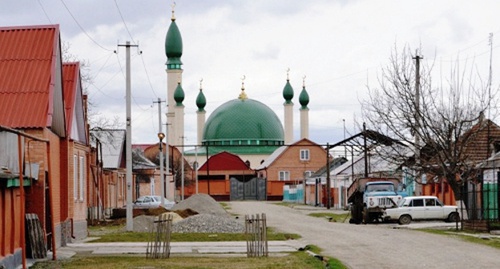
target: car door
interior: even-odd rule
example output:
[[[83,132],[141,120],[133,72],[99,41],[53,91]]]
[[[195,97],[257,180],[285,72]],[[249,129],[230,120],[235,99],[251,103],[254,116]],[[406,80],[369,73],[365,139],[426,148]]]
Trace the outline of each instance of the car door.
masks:
[[[438,202],[436,198],[425,198],[425,218],[428,219],[442,219],[443,217],[443,207]]]
[[[411,210],[411,213],[412,219],[423,219],[425,218],[425,214],[424,199],[422,198],[417,198],[412,200],[409,210]]]

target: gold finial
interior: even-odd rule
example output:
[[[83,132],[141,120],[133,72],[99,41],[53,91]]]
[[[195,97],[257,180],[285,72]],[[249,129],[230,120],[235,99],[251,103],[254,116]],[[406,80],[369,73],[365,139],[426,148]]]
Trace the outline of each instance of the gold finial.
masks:
[[[172,14],[171,21],[175,21],[175,9],[174,11],[176,4],[174,0],[171,6],[172,8]]]
[[[304,75],[303,78],[303,88],[305,88],[305,81],[306,75]]]
[[[244,81],[246,77],[244,74],[242,78],[241,77],[242,83],[241,92],[238,98],[242,100],[244,100],[248,98],[245,92]]]
[[[200,81],[200,91],[202,91],[202,86],[203,78],[201,78]]]
[[[287,81],[289,81],[289,76],[290,68],[288,68],[287,71]]]

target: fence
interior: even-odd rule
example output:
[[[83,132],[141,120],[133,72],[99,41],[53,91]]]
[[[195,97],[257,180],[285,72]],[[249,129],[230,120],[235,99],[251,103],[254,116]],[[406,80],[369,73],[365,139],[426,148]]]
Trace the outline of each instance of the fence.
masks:
[[[245,215],[245,232],[247,240],[247,257],[267,257],[268,255],[267,227],[266,220],[266,215],[262,214],[260,217],[257,213],[257,215]]]
[[[465,206],[462,210],[462,216],[464,219],[465,227],[472,227],[475,229],[485,230],[500,229],[500,208],[499,204],[500,198],[500,191],[496,182],[488,182],[484,183],[480,183],[476,184],[470,183],[463,187],[461,196]]]
[[[162,214],[153,223],[151,231],[150,241],[148,241],[146,256],[148,258],[152,258],[156,259],[161,258],[169,258],[170,254],[170,247],[172,224],[173,216],[170,214]]]

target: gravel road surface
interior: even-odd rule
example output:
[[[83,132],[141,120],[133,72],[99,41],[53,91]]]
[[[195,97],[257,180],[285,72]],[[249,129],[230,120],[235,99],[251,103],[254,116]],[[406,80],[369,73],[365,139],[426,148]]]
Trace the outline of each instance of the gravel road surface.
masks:
[[[390,224],[370,225],[357,225],[342,223],[329,222],[325,219],[307,216],[310,210],[298,209],[261,201],[243,201],[239,202],[229,202],[229,213],[242,215],[266,213],[268,226],[284,232],[301,234],[302,238],[296,243],[305,245],[310,244],[316,245],[323,249],[323,255],[337,258],[350,268],[413,268],[417,269],[426,268],[462,268],[466,269],[475,268],[500,268],[500,250],[482,245],[470,243],[448,236],[436,235],[409,229],[394,229],[395,225]]]

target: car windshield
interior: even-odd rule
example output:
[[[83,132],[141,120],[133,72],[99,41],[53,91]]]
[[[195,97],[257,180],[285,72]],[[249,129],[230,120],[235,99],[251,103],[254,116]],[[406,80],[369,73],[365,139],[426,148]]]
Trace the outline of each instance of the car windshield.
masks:
[[[403,199],[399,201],[397,205],[399,207],[408,206],[408,201],[407,199]]]
[[[391,184],[372,184],[374,185],[369,185],[366,187],[366,191],[369,192],[375,192],[379,191],[379,192],[383,191],[387,191],[394,192],[394,186]]]

